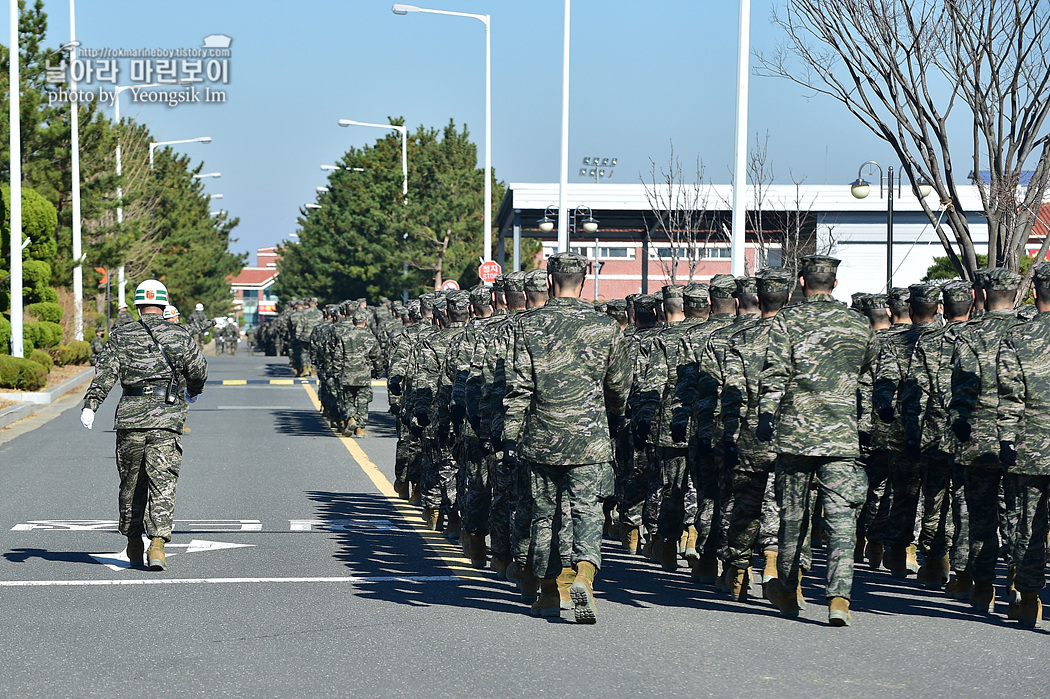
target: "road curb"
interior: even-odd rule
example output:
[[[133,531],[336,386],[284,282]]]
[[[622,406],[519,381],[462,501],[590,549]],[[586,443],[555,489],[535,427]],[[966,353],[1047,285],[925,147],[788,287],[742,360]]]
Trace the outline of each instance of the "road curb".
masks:
[[[31,416],[41,408],[50,404],[65,395],[90,379],[94,373],[94,367],[88,367],[48,391],[34,392],[18,392],[4,393],[3,397],[20,402],[20,404],[0,410],[0,428],[4,428],[13,423]]]

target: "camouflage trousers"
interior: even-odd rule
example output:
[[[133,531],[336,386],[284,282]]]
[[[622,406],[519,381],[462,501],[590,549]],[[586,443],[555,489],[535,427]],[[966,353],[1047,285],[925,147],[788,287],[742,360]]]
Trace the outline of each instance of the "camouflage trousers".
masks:
[[[643,523],[643,513],[648,495],[650,454],[649,449],[635,449],[628,432],[625,445],[617,451],[626,455],[616,475],[616,488],[620,525],[628,527],[640,527]]]
[[[730,513],[723,558],[726,563],[741,568],[750,567],[754,548],[758,547],[763,551],[778,551],[779,510],[777,506],[774,485],[774,478],[770,478],[775,469],[776,455],[768,452],[751,453],[741,452],[739,465],[733,471],[733,505]]]
[[[723,455],[720,449],[701,451],[694,446],[691,450],[694,456],[691,466],[690,475],[696,487],[698,506],[694,522],[698,534],[696,548],[703,555],[716,555],[721,545],[720,541],[723,482],[720,478],[723,465]]]
[[[486,457],[491,461],[489,483],[491,491],[490,511],[488,528],[490,537],[490,546],[493,557],[505,560],[511,559],[511,520],[516,498],[516,491],[513,479],[515,475],[503,460],[503,452],[499,451]]]
[[[863,459],[868,484],[865,503],[858,519],[857,534],[857,541],[866,540],[871,543],[880,544],[884,542],[892,498],[891,491],[888,485],[890,456],[889,452],[880,449],[869,452]]]
[[[571,543],[571,562],[589,561],[597,568],[601,568],[601,543],[604,520],[601,501],[607,493],[611,463],[604,463],[563,466],[528,463],[533,504],[531,561],[534,574],[540,578],[555,578],[560,572],[562,567],[550,565],[553,553],[557,548],[554,533],[555,519],[564,503],[568,503],[570,522],[560,530],[566,532]]]
[[[853,574],[853,554],[856,541],[856,519],[865,499],[867,484],[865,472],[855,458],[815,457],[781,454],[776,462],[776,492],[780,513],[778,575],[782,580],[795,580],[800,571],[802,557],[811,528],[815,499],[818,493],[823,503],[824,523],[828,543],[826,597],[850,598]]]
[[[952,508],[951,498],[949,494],[953,463],[953,456],[939,450],[927,450],[922,453],[921,464],[921,493],[923,508],[919,540],[919,549],[927,560],[944,556],[949,552],[948,539],[952,529],[950,516]]]
[[[369,405],[373,397],[372,385],[354,386],[342,384],[340,388],[339,407],[339,419],[356,422],[359,427],[363,428],[367,426]]]
[[[461,437],[459,444],[459,469],[463,477],[459,490],[459,502],[463,528],[469,534],[482,537],[488,536],[492,495],[492,469],[495,464],[491,454],[483,454],[477,437],[471,434]]]
[[[181,435],[171,430],[157,429],[117,429],[116,446],[116,461],[120,481],[118,501],[119,520],[118,529],[121,534],[131,537],[145,533],[149,539],[162,538],[166,543],[171,541],[176,490],[182,455]]]
[[[1005,489],[1012,494],[1012,519],[1016,524],[1010,553],[1016,566],[1015,585],[1019,592],[1030,592],[1041,590],[1045,585],[1045,572],[1047,560],[1047,542],[1049,525],[1048,500],[1050,496],[1050,476],[1037,476],[1018,474],[1008,474],[1004,478],[1009,484]]]
[[[918,509],[922,466],[920,458],[899,452],[892,452],[890,463],[890,479],[889,486],[891,491],[890,508],[885,537],[886,547],[890,549],[904,549],[913,543]]]
[[[967,569],[969,562],[969,515],[965,495],[965,467],[957,463],[953,463],[951,470],[950,491],[952,528],[951,539],[951,551],[950,556],[952,567],[956,572],[961,572]]]
[[[670,541],[678,541],[685,528],[685,498],[688,481],[687,450],[683,448],[665,447],[656,447],[657,462],[654,473],[659,499],[654,503],[656,518],[656,534],[658,538]],[[651,496],[654,489],[650,488]]]
[[[511,519],[510,546],[512,558],[523,566],[531,562],[535,549],[532,537],[534,513],[535,509],[531,483],[531,470],[526,462],[520,462],[511,472],[515,493]],[[559,566],[563,568],[572,566],[572,523],[568,498],[563,498],[552,523],[553,543],[547,555],[548,565],[553,569]]]
[[[289,355],[292,366],[297,376],[302,373],[311,366],[310,361],[310,347],[309,343],[303,343],[297,340],[292,340]]]
[[[969,519],[969,550],[968,569],[975,582],[993,582],[996,576],[995,570],[1000,551],[1000,526],[999,507],[1001,487],[1003,479],[1001,469],[996,466],[967,465],[965,473],[965,496]]]
[[[398,437],[395,453],[395,479],[398,483],[411,482],[419,482],[421,469],[422,455],[421,443],[399,419],[397,423]]]
[[[424,507],[441,510],[445,514],[451,513],[457,500],[456,462],[452,455],[451,447],[428,435],[424,435],[423,442],[424,456],[420,481],[421,493],[421,503]]]

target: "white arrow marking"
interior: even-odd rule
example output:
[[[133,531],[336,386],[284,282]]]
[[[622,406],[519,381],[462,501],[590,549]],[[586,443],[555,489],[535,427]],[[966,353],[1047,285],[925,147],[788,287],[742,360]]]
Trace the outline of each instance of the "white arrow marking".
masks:
[[[185,548],[187,553],[228,549],[251,547],[256,545],[200,540],[192,540],[187,544],[170,543],[165,545],[166,551],[175,548]],[[101,564],[115,571],[128,570],[131,566],[126,549],[119,552],[98,554],[88,554]],[[179,555],[170,551],[167,556]]]
[[[341,532],[356,530],[391,531],[404,531],[387,519],[337,519],[333,520],[290,520],[290,531],[304,531],[323,530]]]

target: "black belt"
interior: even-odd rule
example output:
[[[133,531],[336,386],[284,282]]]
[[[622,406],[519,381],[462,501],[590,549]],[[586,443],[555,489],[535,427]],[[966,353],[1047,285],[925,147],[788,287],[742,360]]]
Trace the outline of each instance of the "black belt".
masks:
[[[167,388],[168,382],[164,382],[156,385],[149,385],[138,387],[123,387],[123,396],[137,397],[158,395],[163,396]]]

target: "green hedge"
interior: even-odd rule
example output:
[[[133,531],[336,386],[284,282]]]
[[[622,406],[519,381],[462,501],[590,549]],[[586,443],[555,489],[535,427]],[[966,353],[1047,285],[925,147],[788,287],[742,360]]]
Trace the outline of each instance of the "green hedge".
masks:
[[[55,347],[61,343],[63,332],[62,326],[57,323],[44,321],[37,322],[28,322],[24,323],[23,328],[24,337],[32,342],[33,346],[40,349]]]
[[[84,341],[78,341],[74,340],[68,345],[60,345],[49,350],[56,363],[61,366],[68,365],[75,365],[87,363],[91,355],[90,344]]]
[[[0,315],[0,354],[10,354],[11,350],[10,344],[12,329],[10,321],[2,315]]]
[[[38,363],[45,367],[49,373],[54,364],[54,360],[48,353],[40,349],[34,349],[28,357],[30,360]]]
[[[25,312],[33,316],[40,321],[45,321],[53,323],[61,323],[63,315],[63,310],[61,305],[57,303],[47,302],[30,303],[24,307]]]
[[[0,387],[26,391],[38,391],[46,385],[48,373],[44,366],[32,360],[0,355]]]

